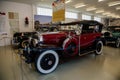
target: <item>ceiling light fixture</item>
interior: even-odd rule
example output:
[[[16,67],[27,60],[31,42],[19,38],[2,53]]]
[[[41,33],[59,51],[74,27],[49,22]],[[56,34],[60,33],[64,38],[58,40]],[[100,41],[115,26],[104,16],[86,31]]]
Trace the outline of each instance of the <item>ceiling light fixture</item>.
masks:
[[[119,5],[120,3],[120,1],[116,1],[108,3],[108,6],[112,6]]]
[[[95,14],[96,13],[103,13],[105,11],[103,10],[96,10]]]
[[[66,3],[66,4],[71,2],[71,0],[68,0],[64,2]]]
[[[106,12],[101,15],[107,15],[112,14],[110,12]]]
[[[84,3],[79,3],[75,5],[75,8],[80,8],[86,6]]]
[[[120,6],[119,6],[115,8],[117,9],[115,10],[120,10]]]
[[[105,1],[103,0],[98,0],[98,2]]]
[[[85,10],[87,11],[92,11],[98,9],[94,7],[90,7]]]

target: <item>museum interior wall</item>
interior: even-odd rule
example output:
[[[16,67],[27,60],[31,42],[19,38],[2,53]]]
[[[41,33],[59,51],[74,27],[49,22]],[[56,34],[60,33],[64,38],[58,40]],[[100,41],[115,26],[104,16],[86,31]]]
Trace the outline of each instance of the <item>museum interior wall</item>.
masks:
[[[11,41],[10,41],[14,32],[27,32],[34,31],[34,15],[37,15],[37,8],[36,10],[37,6],[36,5],[30,4],[19,3],[6,1],[0,1],[0,11],[5,13],[6,15],[5,14],[1,22],[5,23],[1,25],[0,26],[0,31],[1,29],[0,33],[2,32],[6,32],[8,34],[9,38],[8,40],[7,38],[6,45],[7,45],[10,45]],[[76,19],[66,18],[64,22],[69,22],[73,21],[82,20],[82,13],[78,13],[78,19]],[[0,40],[0,46],[2,46],[6,44],[2,44],[4,43],[3,40]],[[29,23],[27,24],[26,25],[25,21],[27,17]],[[103,23],[103,20],[102,21]]]

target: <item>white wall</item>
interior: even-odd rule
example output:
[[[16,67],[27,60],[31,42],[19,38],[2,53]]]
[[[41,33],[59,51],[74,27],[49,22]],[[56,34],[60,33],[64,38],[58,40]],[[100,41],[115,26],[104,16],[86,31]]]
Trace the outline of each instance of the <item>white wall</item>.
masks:
[[[19,28],[20,32],[33,31],[33,10],[32,5],[28,4],[19,3],[6,1],[0,1],[0,10],[1,12],[5,12],[6,14],[6,21],[4,22],[6,22],[5,26],[5,30],[10,36],[10,27],[8,17],[8,12],[15,12],[19,14]],[[29,19],[29,24],[27,27],[24,22],[25,21],[25,17],[28,17]]]

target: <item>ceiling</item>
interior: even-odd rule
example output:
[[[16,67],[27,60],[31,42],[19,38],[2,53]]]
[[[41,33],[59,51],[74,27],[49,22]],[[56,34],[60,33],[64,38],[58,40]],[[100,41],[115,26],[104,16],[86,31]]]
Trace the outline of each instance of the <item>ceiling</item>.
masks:
[[[108,3],[115,1],[120,1],[118,0],[106,0],[99,2],[97,1],[99,0],[71,0],[71,2],[67,3],[66,6],[66,10],[69,11],[75,12],[88,14],[93,15],[101,16],[102,17],[106,17],[106,16],[110,17],[112,16],[108,16],[109,14],[108,15],[104,15],[101,13],[95,13],[95,11],[100,9],[101,11],[101,9],[105,11],[105,12],[109,12],[110,13],[115,15],[113,16],[117,15],[117,19],[119,17],[120,19],[120,9],[118,10],[116,10],[116,7],[120,6],[120,4],[114,6],[110,6],[109,8]],[[38,6],[50,8],[52,8],[51,4],[52,4],[53,1],[56,1],[54,0],[3,0],[6,1],[12,1],[17,2],[30,4],[34,4]],[[84,3],[86,6],[78,8],[76,8],[73,6],[77,4],[78,3]],[[90,7],[94,7],[98,9],[91,11],[86,11],[87,7],[88,9]]]

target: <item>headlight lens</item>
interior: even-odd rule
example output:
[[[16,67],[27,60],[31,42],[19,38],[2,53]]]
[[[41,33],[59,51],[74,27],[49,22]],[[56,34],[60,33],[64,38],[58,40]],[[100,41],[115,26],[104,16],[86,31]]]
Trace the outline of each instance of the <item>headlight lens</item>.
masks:
[[[31,42],[32,47],[36,47],[37,43],[38,45],[38,40],[36,39],[32,39]]]
[[[29,37],[29,44],[30,42],[32,39],[33,38]]]
[[[36,47],[37,45],[38,44],[43,42],[43,37],[44,36],[41,35],[37,36],[37,38],[34,37],[32,40],[31,38],[31,45],[32,47]]]
[[[43,42],[43,36],[41,34],[39,37],[39,41],[42,42]]]

